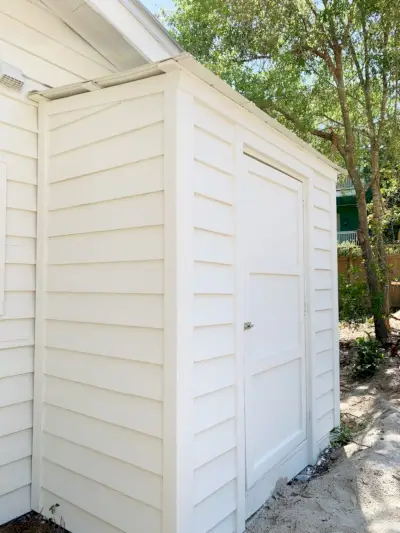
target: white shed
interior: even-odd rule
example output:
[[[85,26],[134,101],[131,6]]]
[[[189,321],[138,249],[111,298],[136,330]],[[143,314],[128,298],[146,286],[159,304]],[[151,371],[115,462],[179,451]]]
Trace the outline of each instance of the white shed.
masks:
[[[337,331],[336,192],[337,167],[261,111],[185,54],[155,64],[34,94],[32,98],[39,102],[38,222],[32,507],[39,510],[58,502],[68,529],[75,533],[243,533],[246,519],[266,501],[280,478],[291,478],[314,460],[328,442],[330,430],[339,423],[339,369]]]
[[[0,525],[32,509],[48,511],[55,502],[71,533],[243,533],[246,519],[269,497],[278,478],[295,476],[327,444],[330,430],[339,423],[339,386],[337,324],[335,181],[339,169],[187,56],[137,0],[0,0],[0,67],[19,72],[23,87],[18,90],[0,84],[0,457]]]

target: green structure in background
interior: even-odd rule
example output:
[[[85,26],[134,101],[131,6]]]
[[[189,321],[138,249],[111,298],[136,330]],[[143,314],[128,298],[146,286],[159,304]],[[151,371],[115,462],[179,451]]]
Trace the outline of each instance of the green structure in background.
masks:
[[[343,196],[337,197],[336,201],[337,207],[337,227],[338,231],[342,232],[351,231],[357,231],[359,222],[355,196],[354,195],[350,196]]]
[[[357,242],[357,233],[359,222],[355,191],[350,178],[348,178],[342,183],[338,184],[336,196],[337,216],[337,242]],[[366,195],[367,202],[372,201],[372,194],[369,189]]]

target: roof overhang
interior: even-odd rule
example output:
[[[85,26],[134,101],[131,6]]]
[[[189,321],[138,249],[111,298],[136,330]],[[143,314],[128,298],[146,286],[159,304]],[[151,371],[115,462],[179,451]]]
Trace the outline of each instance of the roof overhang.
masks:
[[[220,78],[202,65],[186,52],[175,57],[156,63],[139,67],[125,72],[117,73],[89,81],[77,83],[57,88],[31,92],[28,97],[36,102],[45,101],[51,101],[89,92],[107,88],[164,74],[176,70],[183,70],[197,77],[249,112],[256,116],[275,130],[290,140],[302,149],[320,160],[340,174],[346,174],[347,171],[329,159],[300,138],[236,91]]]
[[[120,71],[131,69],[148,63],[161,61],[181,53],[182,49],[173,39],[159,21],[137,0],[41,0],[45,5],[77,33],[90,44]]]

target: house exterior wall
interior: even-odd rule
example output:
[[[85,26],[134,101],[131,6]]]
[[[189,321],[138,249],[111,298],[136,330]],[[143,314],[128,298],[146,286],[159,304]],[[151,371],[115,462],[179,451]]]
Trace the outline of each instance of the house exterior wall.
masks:
[[[115,68],[74,32],[37,2],[25,0],[0,0],[0,59],[21,69],[25,76],[25,85],[21,92],[0,88],[0,164],[7,177],[7,206],[5,232],[0,236],[0,240],[5,250],[5,259],[0,266],[4,280],[4,301],[3,312],[0,318],[0,524],[30,510],[33,375],[35,285],[37,153],[37,106],[26,98],[27,91],[79,81],[113,72]]]
[[[44,324],[35,343],[43,377],[34,394],[44,402],[36,404],[37,446],[33,449],[37,475],[34,482],[39,501],[35,505],[46,512],[56,501],[69,529],[75,533],[131,531],[161,533],[163,474],[163,425],[164,229],[164,112],[163,81],[158,78],[40,105],[46,126],[42,183],[39,195],[47,209],[39,223],[42,230],[38,267],[46,284],[37,295],[42,315],[36,318]]]
[[[244,530],[245,518],[261,506],[272,487],[262,481],[254,495],[252,490],[245,498],[245,479],[243,329],[244,290],[241,278],[240,241],[238,210],[240,203],[239,177],[245,172],[244,152],[265,162],[302,181],[304,186],[305,204],[306,317],[308,418],[308,447],[300,450],[304,465],[315,460],[319,452],[329,441],[329,432],[339,422],[339,376],[337,338],[336,267],[336,173],[316,158],[311,157],[284,137],[199,80],[187,74],[181,74],[180,89],[192,98],[192,111],[186,123],[186,136],[193,140],[191,149],[192,157],[185,172],[191,179],[193,194],[192,214],[186,219],[193,229],[193,270],[189,275],[192,285],[192,325],[190,331],[193,358],[191,369],[186,371],[192,384],[189,401],[193,402],[193,419],[182,421],[191,428],[192,440],[185,435],[185,443],[190,442],[193,477],[191,489],[186,486],[180,497],[194,509],[186,517],[186,527],[198,533],[231,533]],[[289,461],[280,467],[281,474],[290,469]]]

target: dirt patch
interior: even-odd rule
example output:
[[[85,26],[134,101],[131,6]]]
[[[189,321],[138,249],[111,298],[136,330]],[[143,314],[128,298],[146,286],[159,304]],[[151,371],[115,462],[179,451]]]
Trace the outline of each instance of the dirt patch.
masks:
[[[0,527],[0,533],[70,533],[65,529],[59,525],[49,521],[37,513],[33,512],[30,512]]]
[[[372,332],[372,328],[366,327],[360,332],[341,330],[341,380],[342,398],[341,405],[343,422],[353,431],[352,442],[340,450],[329,464],[328,472],[305,483],[293,483],[280,488],[269,502],[248,522],[246,533],[400,533],[400,359],[397,346],[400,336],[400,321],[393,321],[394,330],[391,350],[381,369],[373,379],[367,382],[355,382],[350,379],[351,366],[353,357],[351,343],[355,338]]]
[[[341,345],[346,345],[353,341],[358,337],[364,336],[373,335],[374,331],[372,322],[368,322],[356,328],[352,328],[341,325],[339,332],[339,337]],[[400,334],[400,310],[392,314],[391,320],[390,318],[390,323],[392,334],[396,336]]]

